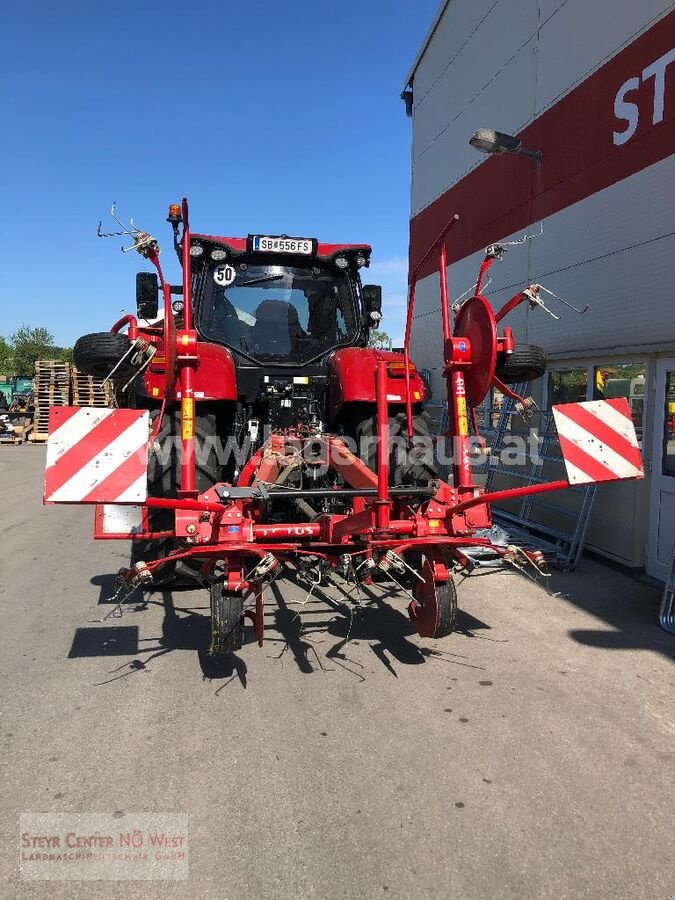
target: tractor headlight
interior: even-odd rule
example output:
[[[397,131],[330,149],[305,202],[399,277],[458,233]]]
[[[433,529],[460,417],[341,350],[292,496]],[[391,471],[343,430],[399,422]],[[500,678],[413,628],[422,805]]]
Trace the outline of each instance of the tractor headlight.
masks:
[[[336,266],[341,269],[345,269],[348,267],[349,263],[348,259],[344,256],[338,256],[333,260]]]
[[[184,309],[184,300],[174,300],[172,303],[172,310],[174,314],[179,315],[183,313]]]
[[[368,260],[364,254],[358,254],[356,257],[356,264],[358,268],[363,268],[368,264]]]
[[[214,261],[221,261],[227,258],[227,250],[223,249],[215,249],[211,251],[210,257]]]
[[[189,252],[191,257],[196,258],[201,257],[204,252],[204,247],[198,244],[192,244]]]

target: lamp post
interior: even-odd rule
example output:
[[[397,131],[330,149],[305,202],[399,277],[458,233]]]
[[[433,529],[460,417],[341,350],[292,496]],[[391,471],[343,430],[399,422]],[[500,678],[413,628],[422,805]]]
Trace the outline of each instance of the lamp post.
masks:
[[[523,147],[520,139],[512,135],[486,128],[481,128],[475,131],[469,142],[472,147],[481,152],[491,155],[516,154],[527,156],[535,160],[536,167],[541,166],[542,154],[541,150],[530,150]]]

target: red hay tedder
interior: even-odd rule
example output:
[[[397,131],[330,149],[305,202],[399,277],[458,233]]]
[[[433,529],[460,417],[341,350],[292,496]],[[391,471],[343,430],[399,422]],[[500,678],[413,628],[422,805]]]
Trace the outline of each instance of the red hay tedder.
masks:
[[[195,583],[208,586],[211,598],[211,654],[228,654],[241,648],[247,616],[261,645],[264,637],[264,588],[288,565],[309,586],[336,575],[355,586],[382,575],[410,585],[408,614],[422,637],[440,638],[452,632],[458,608],[453,573],[471,569],[475,548],[509,562],[514,549],[494,537],[490,507],[494,501],[565,488],[574,483],[642,476],[640,454],[626,401],[568,404],[554,409],[569,479],[488,494],[473,479],[470,456],[470,422],[478,436],[475,411],[492,384],[527,410],[528,402],[508,386],[543,375],[546,360],[540,348],[517,345],[508,326],[498,333],[499,322],[520,303],[541,304],[537,284],[520,291],[496,314],[481,291],[487,270],[504,248],[489,247],[473,295],[452,315],[447,286],[446,243],[457,216],[448,224],[411,274],[404,351],[386,352],[368,347],[369,332],[381,319],[381,288],[362,284],[359,272],[370,264],[370,246],[323,244],[313,239],[261,235],[231,239],[190,233],[187,200],[169,210],[176,250],[182,265],[182,287],[171,286],[163,277],[157,240],[132,227],[133,245],[157,270],[137,275],[137,316],[126,315],[106,333],[83,336],[75,345],[75,362],[81,370],[115,379],[122,408],[53,408],[46,469],[45,502],[95,504],[95,538],[132,540],[131,567],[120,572],[118,596],[142,585]],[[424,406],[427,388],[408,354],[419,271],[437,253],[449,426],[447,435],[433,440]],[[452,478],[440,479],[432,450],[447,437],[452,448]],[[520,549],[535,566],[543,562],[539,551]]]

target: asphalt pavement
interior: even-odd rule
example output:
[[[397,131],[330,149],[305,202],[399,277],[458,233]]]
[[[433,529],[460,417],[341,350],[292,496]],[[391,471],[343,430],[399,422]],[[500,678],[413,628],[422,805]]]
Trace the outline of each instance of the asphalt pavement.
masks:
[[[278,581],[267,597],[267,641],[260,650],[250,636],[230,668],[206,676],[203,649],[208,641],[208,596],[204,590],[141,595],[116,615],[110,598],[113,574],[129,559],[127,542],[93,542],[91,509],[40,504],[44,447],[0,447],[0,451],[0,655],[2,776],[0,830],[0,896],[50,898],[394,898],[670,898],[674,896],[675,640],[657,627],[658,591],[596,561],[586,560],[580,573],[552,578],[551,593],[516,573],[473,576],[461,584],[458,631],[446,640],[430,641],[416,637],[405,616],[406,600],[378,584],[353,620],[321,596],[311,597],[287,581]],[[112,813],[120,822],[155,813],[185,813],[189,820],[189,874],[186,881],[29,881],[20,867],[20,816],[37,812]]]

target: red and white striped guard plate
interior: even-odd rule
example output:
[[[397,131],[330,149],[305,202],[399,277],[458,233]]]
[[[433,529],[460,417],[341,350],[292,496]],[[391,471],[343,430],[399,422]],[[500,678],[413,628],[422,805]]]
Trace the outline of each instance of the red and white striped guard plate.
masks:
[[[149,424],[149,412],[140,410],[79,407],[55,407],[50,410],[49,433],[47,449],[44,502],[83,503],[105,502],[130,503],[142,503],[147,497],[147,467]]]
[[[552,410],[569,481],[572,484],[579,484],[645,477],[640,451],[628,402],[625,398],[618,398],[552,406]]]

